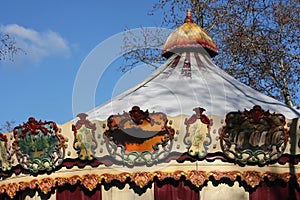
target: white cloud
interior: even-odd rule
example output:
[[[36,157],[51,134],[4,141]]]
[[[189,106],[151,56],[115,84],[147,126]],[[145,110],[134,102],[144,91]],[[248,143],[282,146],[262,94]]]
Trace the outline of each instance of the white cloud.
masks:
[[[34,62],[38,62],[47,57],[51,56],[68,57],[70,54],[70,49],[66,41],[57,33],[50,30],[42,32],[39,32],[33,29],[28,28],[15,24],[11,24],[7,25],[0,25],[0,32],[9,34],[14,38],[16,42],[16,46],[21,48],[26,54],[25,56],[20,54],[16,55],[14,59],[24,59],[29,60]]]

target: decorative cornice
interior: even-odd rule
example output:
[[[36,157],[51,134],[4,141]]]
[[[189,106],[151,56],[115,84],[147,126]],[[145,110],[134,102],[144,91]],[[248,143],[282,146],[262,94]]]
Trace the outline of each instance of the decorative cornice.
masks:
[[[66,184],[74,185],[78,183],[82,186],[90,191],[96,189],[97,185],[107,183],[112,183],[112,181],[118,181],[122,183],[128,183],[127,181],[133,183],[140,188],[145,188],[157,178],[158,181],[162,181],[171,178],[175,180],[179,180],[183,177],[193,185],[197,187],[203,186],[205,182],[210,180],[211,176],[214,180],[219,181],[223,178],[229,178],[231,182],[238,181],[242,181],[252,188],[257,187],[265,178],[272,182],[278,179],[287,182],[290,180],[291,175],[288,173],[261,172],[252,170],[250,171],[213,171],[191,170],[186,171],[180,170],[170,172],[159,171],[149,172],[135,172],[131,173],[125,172],[117,174],[111,174],[107,173],[101,174],[94,174],[76,175],[68,177],[54,177],[56,178],[47,177],[40,179],[36,179],[26,182],[23,181],[0,185],[0,195],[5,193],[12,198],[20,191],[23,191],[27,188],[33,190],[37,189],[41,191],[45,194],[49,193],[54,188],[63,186]],[[298,185],[300,185],[300,173],[295,174]]]

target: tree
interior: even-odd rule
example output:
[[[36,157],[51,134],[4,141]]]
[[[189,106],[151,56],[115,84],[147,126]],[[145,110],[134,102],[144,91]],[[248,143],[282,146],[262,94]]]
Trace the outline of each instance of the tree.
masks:
[[[9,121],[5,121],[5,123],[0,125],[0,134],[3,130],[5,132],[9,132],[13,131],[13,126],[15,123],[15,121],[11,121],[13,120]]]
[[[4,59],[13,60],[14,55],[19,51],[21,50],[20,48],[16,47],[14,38],[12,38],[9,34],[1,33],[0,34],[0,60],[6,60]]]
[[[13,56],[17,53],[17,51],[21,50],[21,49],[15,46],[15,40],[8,34],[1,34],[0,32],[0,61],[3,60],[7,59],[11,61],[13,60]],[[3,131],[7,131],[9,132],[13,130],[13,125],[15,122],[11,120],[12,121],[5,121],[3,125],[2,123],[0,126],[0,132]]]
[[[299,26],[300,26],[299,7],[297,0],[263,0],[259,1],[245,0],[226,0],[222,1],[208,0],[157,0],[149,14],[152,15],[159,13],[163,15],[161,26],[174,29],[183,23],[186,10],[190,7],[195,22],[206,30],[213,39],[219,50],[219,55],[214,58],[214,62],[221,68],[240,81],[251,87],[291,106],[300,105],[300,66],[299,57],[300,47],[299,43],[300,39],[300,35]],[[126,35],[124,42],[124,48],[128,52],[124,54],[125,63],[122,67],[122,71],[132,67],[139,62],[150,62],[155,60],[152,56],[157,54],[155,49],[148,48],[147,51],[139,49],[128,50],[137,44],[136,38],[134,42],[134,36]],[[160,39],[162,45],[165,41],[157,33],[156,40]],[[150,40],[141,42],[149,46]]]

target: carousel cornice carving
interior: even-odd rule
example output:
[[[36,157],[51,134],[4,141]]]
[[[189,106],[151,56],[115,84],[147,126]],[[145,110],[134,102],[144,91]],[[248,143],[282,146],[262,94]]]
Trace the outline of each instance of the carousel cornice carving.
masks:
[[[13,131],[14,137],[13,148],[19,163],[23,168],[28,170],[31,172],[36,173],[44,171],[50,171],[62,164],[65,156],[66,143],[66,139],[63,135],[58,133],[59,130],[55,122],[49,121],[44,122],[35,120],[36,118],[30,117],[27,122],[22,125],[15,127]]]
[[[289,138],[289,134],[285,126],[286,123],[284,115],[276,113],[271,113],[268,111],[264,111],[260,106],[256,105],[250,110],[245,110],[242,112],[231,112],[226,115],[226,126],[224,126],[220,135],[220,142],[222,150],[226,156],[236,161],[241,164],[258,164],[262,165],[278,159],[284,152]]]
[[[133,106],[129,112],[124,112],[121,114],[112,115],[108,118],[107,123],[108,130],[104,132],[106,146],[107,150],[112,158],[126,166],[132,167],[136,165],[145,165],[150,166],[166,158],[172,148],[175,131],[171,126],[167,126],[168,120],[166,114],[159,112],[148,113],[148,110],[144,111],[137,106]]]
[[[170,172],[159,171],[149,172],[125,172],[114,174],[105,173],[103,174],[88,174],[57,177],[46,177],[39,179],[34,179],[27,181],[16,182],[0,185],[0,194],[6,193],[9,197],[13,199],[17,193],[17,192],[26,190],[28,188],[32,190],[38,189],[45,194],[51,192],[53,188],[61,187],[67,184],[73,185],[78,184],[92,192],[97,186],[106,183],[111,183],[114,181],[118,181],[122,183],[126,183],[130,182],[136,186],[131,189],[135,190],[135,187],[143,188],[147,187],[149,183],[153,182],[156,177],[158,181],[163,181],[170,178],[179,181],[182,177],[196,187],[201,187],[212,178],[219,183],[222,183],[222,179],[227,179],[228,177],[231,182],[237,181],[241,182],[252,188],[257,187],[265,178],[272,182],[276,180],[281,180],[285,182],[288,182],[291,176],[288,172],[284,173],[262,172],[252,170],[248,171],[220,171],[186,170],[188,171],[180,170]],[[300,185],[300,173],[295,174],[297,180],[296,184]]]

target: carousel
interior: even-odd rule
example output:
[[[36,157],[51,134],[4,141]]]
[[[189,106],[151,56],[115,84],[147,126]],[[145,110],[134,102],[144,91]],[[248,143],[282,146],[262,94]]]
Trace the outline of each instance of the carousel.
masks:
[[[0,134],[0,199],[11,199],[104,200],[108,199],[179,200],[187,199],[208,200],[220,199],[237,200],[265,200],[300,199],[300,165],[300,113],[287,105],[258,92],[241,83],[223,71],[213,63],[212,59],[218,52],[216,45],[203,29],[196,24],[188,11],[183,24],[172,32],[166,41],[162,54],[167,60],[152,75],[136,86],[113,99],[109,102],[86,113],[79,113],[74,120],[61,125],[51,121],[30,117],[28,121],[15,127],[13,131]]]

